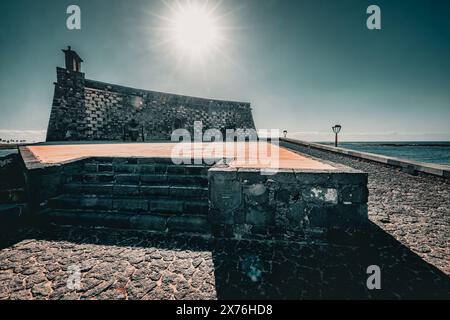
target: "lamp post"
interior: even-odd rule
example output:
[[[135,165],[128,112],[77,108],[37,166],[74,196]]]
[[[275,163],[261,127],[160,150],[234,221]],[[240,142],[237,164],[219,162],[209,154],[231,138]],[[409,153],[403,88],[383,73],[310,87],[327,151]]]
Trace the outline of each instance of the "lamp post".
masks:
[[[335,147],[338,147],[338,135],[340,132],[342,128],[342,126],[340,125],[335,125],[332,129],[335,134]]]
[[[287,129],[286,131],[285,129],[283,133],[284,134],[284,138],[286,138],[288,133]]]

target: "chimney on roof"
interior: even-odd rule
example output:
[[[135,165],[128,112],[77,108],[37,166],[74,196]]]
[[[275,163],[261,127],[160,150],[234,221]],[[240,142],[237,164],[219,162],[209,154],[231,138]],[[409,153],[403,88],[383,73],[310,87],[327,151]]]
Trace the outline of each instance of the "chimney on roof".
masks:
[[[65,59],[66,69],[72,71],[77,72],[81,72],[81,64],[83,61],[77,53],[71,49],[71,45],[67,47],[69,48],[61,50],[63,51],[65,55]]]

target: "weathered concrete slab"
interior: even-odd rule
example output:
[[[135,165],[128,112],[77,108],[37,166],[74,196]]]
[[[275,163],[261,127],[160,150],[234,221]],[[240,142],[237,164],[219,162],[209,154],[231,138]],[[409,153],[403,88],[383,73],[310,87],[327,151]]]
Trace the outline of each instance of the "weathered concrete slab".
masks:
[[[253,168],[268,169],[273,168],[282,169],[329,170],[335,169],[331,165],[300,155],[288,150],[266,142],[232,142],[228,143],[200,143],[186,144],[184,151],[180,153],[180,158],[189,159],[198,158],[207,161],[217,159],[238,159],[231,163],[231,166],[242,168]],[[121,143],[108,143],[104,144],[92,143],[79,143],[77,144],[44,144],[22,147],[20,150],[26,164],[31,168],[35,165],[45,166],[63,164],[93,157],[122,159],[135,158],[137,165],[138,159],[156,159],[160,158],[172,161],[176,148],[180,148],[180,144],[170,143],[137,143],[133,144]],[[111,170],[111,166],[105,166],[103,170]],[[269,150],[264,154],[259,150]],[[255,153],[251,152],[256,149]]]

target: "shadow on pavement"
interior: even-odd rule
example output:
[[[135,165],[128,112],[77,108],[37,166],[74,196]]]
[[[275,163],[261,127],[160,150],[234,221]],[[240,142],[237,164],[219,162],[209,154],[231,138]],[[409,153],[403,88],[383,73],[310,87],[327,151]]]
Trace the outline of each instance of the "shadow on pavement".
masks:
[[[329,234],[327,241],[334,245],[302,243],[273,242],[269,243],[249,241],[215,240],[193,237],[171,237],[151,233],[74,227],[25,228],[14,230],[3,230],[0,236],[0,249],[8,248],[24,240],[66,241],[75,244],[90,244],[106,246],[118,246],[134,248],[158,248],[172,250],[201,251],[210,251],[213,259],[216,294],[218,299],[448,299],[450,295],[450,278],[437,268],[427,263],[373,223],[367,232],[350,234]],[[381,278],[382,290],[371,291],[367,289],[366,282],[369,275],[365,272],[370,265],[378,265],[381,269]]]

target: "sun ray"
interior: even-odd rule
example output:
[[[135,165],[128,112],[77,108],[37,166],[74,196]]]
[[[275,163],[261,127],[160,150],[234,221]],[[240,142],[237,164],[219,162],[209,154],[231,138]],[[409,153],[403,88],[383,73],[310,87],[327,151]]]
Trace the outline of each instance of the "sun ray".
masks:
[[[240,44],[235,35],[243,29],[235,21],[239,14],[233,15],[241,6],[230,8],[226,6],[227,1],[219,0],[160,0],[160,9],[153,8],[143,13],[143,17],[151,17],[142,27],[151,37],[151,41],[147,42],[148,49],[161,55],[161,59],[169,67],[168,72],[174,72],[174,76],[187,75],[201,79],[205,86],[205,90],[208,90],[212,70],[219,68],[227,69],[230,67],[242,69],[233,57]]]
[[[169,15],[151,14],[164,23],[158,28],[158,32],[163,33],[165,38],[170,40],[164,43],[172,44],[172,49],[177,55],[190,60],[196,60],[200,61],[208,58],[207,56],[213,53],[211,49],[220,46],[223,41],[226,28],[221,23],[222,17],[218,13],[222,0],[215,1],[183,0],[185,1],[175,0],[174,1],[160,0],[168,10]]]

